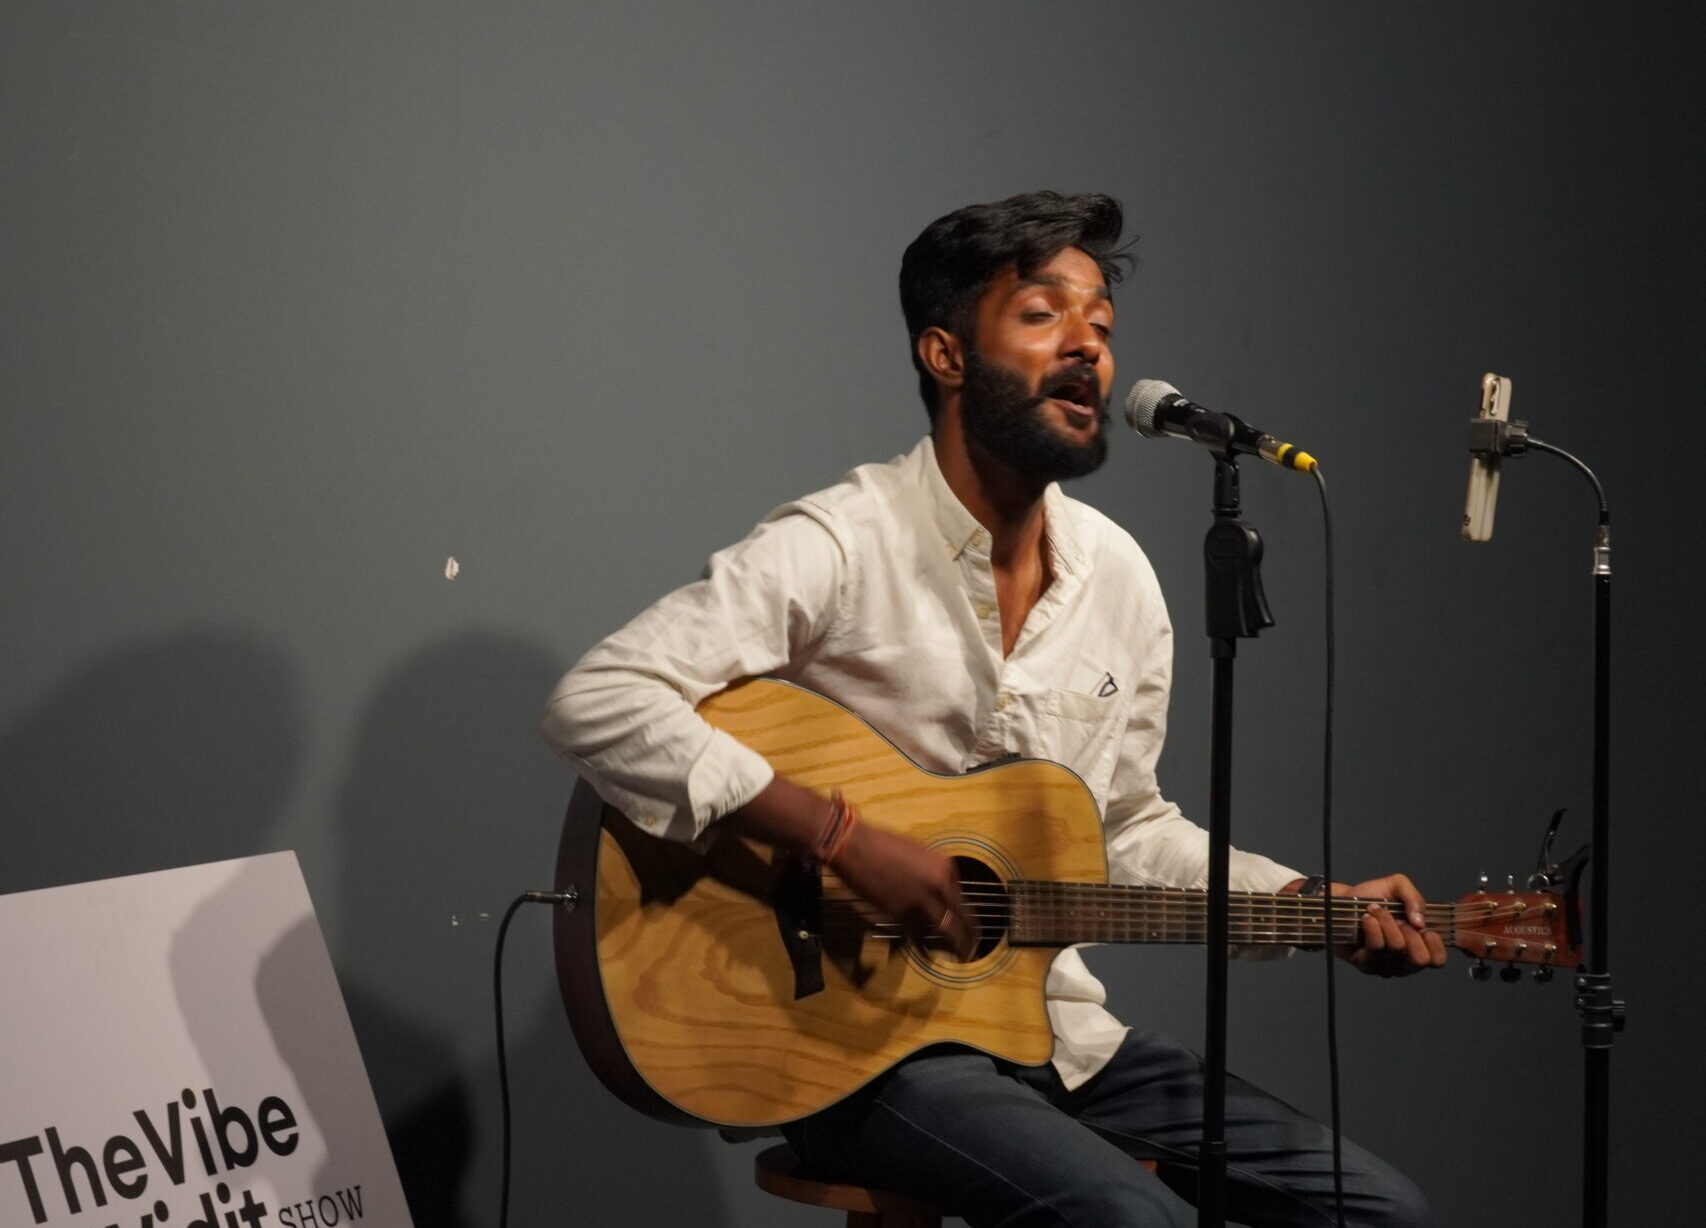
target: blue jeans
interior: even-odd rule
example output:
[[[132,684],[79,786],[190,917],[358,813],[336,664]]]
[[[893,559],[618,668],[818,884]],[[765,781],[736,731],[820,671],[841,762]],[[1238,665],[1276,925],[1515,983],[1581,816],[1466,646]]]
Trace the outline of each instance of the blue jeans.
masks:
[[[783,1130],[807,1165],[823,1174],[912,1194],[942,1204],[975,1228],[1186,1226],[1197,1222],[1185,1200],[1195,1188],[1194,1160],[1201,1132],[1202,1058],[1163,1035],[1133,1031],[1105,1069],[1075,1091],[1067,1091],[1052,1067],[1022,1068],[962,1048],[933,1050],[903,1062],[855,1095]],[[1228,1076],[1226,1113],[1228,1218],[1255,1228],[1326,1228],[1335,1224],[1330,1130],[1240,1079]],[[1422,1195],[1407,1179],[1347,1140],[1342,1143],[1346,1223],[1357,1228],[1431,1228],[1436,1222]],[[1156,1172],[1144,1168],[1138,1159],[1156,1160]]]

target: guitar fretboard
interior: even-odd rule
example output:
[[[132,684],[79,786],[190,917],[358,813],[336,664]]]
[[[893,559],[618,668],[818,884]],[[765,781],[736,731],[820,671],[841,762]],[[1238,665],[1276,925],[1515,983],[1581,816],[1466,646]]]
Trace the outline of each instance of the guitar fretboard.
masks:
[[[1203,944],[1207,938],[1207,891],[1112,884],[1014,880],[1006,884],[1010,912],[1009,941],[1018,946],[1062,946],[1082,942]],[[1327,898],[1233,891],[1229,895],[1229,942],[1240,944],[1308,946],[1323,943],[1328,909],[1332,912],[1332,942],[1352,945],[1360,941],[1360,923],[1370,904],[1380,904],[1402,919],[1403,907],[1397,901],[1352,897]],[[1449,943],[1456,936],[1456,907],[1442,903],[1426,907],[1426,922]]]

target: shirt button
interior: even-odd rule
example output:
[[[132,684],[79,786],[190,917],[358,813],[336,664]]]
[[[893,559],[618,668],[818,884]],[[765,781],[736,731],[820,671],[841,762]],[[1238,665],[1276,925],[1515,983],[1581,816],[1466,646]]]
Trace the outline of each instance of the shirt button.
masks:
[[[648,829],[656,828],[657,823],[655,816],[648,814],[643,814],[640,819],[642,826]]]
[[[1008,693],[1004,692],[998,695],[995,706],[999,710],[1003,710],[1012,702],[1012,696]]]
[[[985,535],[983,529],[979,529],[974,531],[971,538],[972,544],[979,545],[983,543]]]
[[[988,618],[992,612],[992,608],[990,604],[986,603],[980,603],[977,607],[977,616],[981,619]]]

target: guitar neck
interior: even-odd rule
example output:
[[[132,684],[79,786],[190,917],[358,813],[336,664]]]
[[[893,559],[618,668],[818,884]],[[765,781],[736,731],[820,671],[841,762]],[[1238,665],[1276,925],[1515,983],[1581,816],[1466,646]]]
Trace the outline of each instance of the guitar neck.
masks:
[[[1017,880],[1006,883],[1010,913],[1009,942],[1019,946],[1065,946],[1083,942],[1203,944],[1207,937],[1207,891],[1200,889],[1179,889],[1113,884]],[[1401,918],[1403,906],[1396,901],[1347,897],[1334,898],[1234,891],[1229,894],[1229,941],[1238,944],[1310,946],[1323,943],[1328,909],[1332,913],[1332,943],[1354,945],[1361,941],[1360,921],[1370,904],[1381,904]],[[1449,944],[1455,936],[1457,910],[1450,904],[1427,906],[1427,923]]]

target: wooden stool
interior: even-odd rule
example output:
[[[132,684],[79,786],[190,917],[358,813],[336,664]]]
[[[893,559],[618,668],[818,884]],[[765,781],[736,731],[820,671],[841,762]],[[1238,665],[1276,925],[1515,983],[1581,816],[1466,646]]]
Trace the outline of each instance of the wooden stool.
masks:
[[[944,1209],[895,1192],[858,1185],[823,1181],[810,1176],[791,1147],[784,1143],[767,1148],[755,1157],[755,1183],[768,1193],[803,1204],[847,1211],[846,1228],[940,1228]]]

